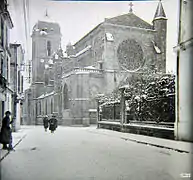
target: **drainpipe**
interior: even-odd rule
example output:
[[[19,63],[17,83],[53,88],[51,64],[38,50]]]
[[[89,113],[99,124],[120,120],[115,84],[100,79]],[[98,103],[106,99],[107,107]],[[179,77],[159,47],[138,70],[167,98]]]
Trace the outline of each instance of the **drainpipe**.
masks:
[[[179,138],[178,132],[179,124],[179,66],[180,54],[180,50],[177,50],[177,65],[176,69],[177,67],[176,72],[176,131],[175,136],[177,137],[175,137],[177,141]],[[179,16],[178,20],[179,18],[178,25],[178,46],[181,42],[181,22],[182,6],[182,0],[179,0]]]
[[[17,48],[18,47],[14,46],[14,55],[15,59],[14,68],[14,95],[13,93],[14,101],[14,106],[13,111],[14,109],[13,115],[14,125],[13,130],[15,133],[16,129],[16,121],[17,107]]]

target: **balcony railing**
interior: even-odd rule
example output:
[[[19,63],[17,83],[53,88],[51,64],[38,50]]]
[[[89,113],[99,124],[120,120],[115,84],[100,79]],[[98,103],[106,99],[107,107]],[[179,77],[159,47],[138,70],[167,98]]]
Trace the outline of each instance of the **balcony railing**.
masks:
[[[7,84],[7,80],[1,75],[3,74],[0,74],[0,86],[2,89],[6,89]]]

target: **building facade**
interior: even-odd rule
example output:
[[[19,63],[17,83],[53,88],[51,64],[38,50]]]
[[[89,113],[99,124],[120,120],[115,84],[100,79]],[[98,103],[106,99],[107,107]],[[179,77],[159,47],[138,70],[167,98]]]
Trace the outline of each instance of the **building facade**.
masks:
[[[40,96],[44,94],[49,94],[53,92],[54,90],[54,83],[52,67],[53,64],[52,55],[55,52],[59,49],[61,42],[61,37],[60,28],[58,24],[53,22],[39,21],[38,21],[33,28],[32,36],[32,83],[30,89],[30,91],[26,91],[26,95],[29,96],[26,98],[26,102],[28,105],[28,100],[30,100],[30,105],[31,103],[30,110],[28,109],[27,108],[25,114],[27,115],[25,119],[31,119],[31,124],[37,124],[38,115],[43,113],[39,113],[39,111],[44,108],[38,109],[38,104],[36,99]],[[49,103],[52,103],[46,101],[48,109],[52,105]],[[46,111],[45,113],[50,115],[53,113]]]
[[[177,94],[176,99],[176,116],[175,131],[175,135],[176,139],[181,140],[193,142],[193,132],[192,134],[193,124],[192,118],[193,116],[192,107],[193,103],[192,92],[193,85],[192,80],[192,69],[193,39],[193,23],[192,12],[193,2],[190,0],[179,0],[179,24],[178,45],[173,49],[176,51],[177,55],[177,83],[176,90]]]
[[[41,124],[42,118],[45,114],[49,115],[56,114],[59,120],[60,124],[67,125],[79,124],[88,125],[96,122],[96,99],[97,94],[106,94],[111,92],[127,79],[131,77],[134,72],[144,72],[153,67],[157,72],[164,73],[166,69],[166,44],[167,20],[161,1],[158,4],[155,15],[151,25],[134,14],[130,8],[129,13],[115,17],[106,19],[73,45],[69,44],[67,45],[65,54],[61,49],[53,49],[51,59],[44,64],[40,65],[41,59],[40,57],[37,61],[39,62],[38,68],[35,64],[33,67],[33,77],[38,71],[42,78],[44,77],[44,84],[40,78],[42,83],[38,83],[38,88],[42,88],[42,90],[38,90],[39,94],[36,93],[34,116],[38,124]],[[44,43],[38,49],[42,48],[42,54],[48,52],[48,44]],[[45,42],[49,42],[49,32],[44,33]],[[56,32],[55,38],[59,46],[60,42],[57,38],[58,36]],[[49,23],[45,24],[43,29],[48,27]],[[34,45],[32,51],[38,47]],[[42,66],[44,70],[39,70]],[[32,36],[34,41],[36,38]],[[34,58],[34,63],[36,62]]]
[[[14,120],[14,130],[16,131],[21,128],[20,127],[22,119],[22,111],[23,106],[22,105],[24,96],[23,93],[24,93],[23,86],[24,79],[23,74],[24,55],[24,52],[22,48],[21,44],[13,43],[15,44],[10,44],[11,59],[10,60],[10,87],[13,91],[12,96],[13,101],[12,106],[12,117]]]
[[[0,117],[1,121],[3,116],[4,116],[5,111],[10,110],[11,112],[12,102],[13,102],[12,95],[13,91],[10,87],[10,56],[11,56],[9,48],[9,39],[10,29],[14,28],[13,27],[13,24],[9,13],[7,9],[7,0],[2,0],[0,6],[0,51],[0,62],[1,60],[0,67]]]

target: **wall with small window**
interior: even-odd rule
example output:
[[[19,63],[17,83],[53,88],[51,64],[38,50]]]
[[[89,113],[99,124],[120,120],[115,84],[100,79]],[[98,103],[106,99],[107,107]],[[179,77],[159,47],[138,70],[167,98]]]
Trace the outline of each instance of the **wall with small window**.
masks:
[[[47,42],[47,56],[51,56],[52,52],[51,41],[49,39]]]

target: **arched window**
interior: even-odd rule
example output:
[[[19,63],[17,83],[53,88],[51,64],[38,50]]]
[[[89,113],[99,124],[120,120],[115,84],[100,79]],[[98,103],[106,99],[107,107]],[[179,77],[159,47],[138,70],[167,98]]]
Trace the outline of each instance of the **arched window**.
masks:
[[[41,100],[39,103],[39,115],[41,115]]]
[[[47,55],[50,56],[51,56],[51,42],[49,41],[47,41]]]
[[[65,83],[63,90],[63,101],[64,107],[63,105],[64,109],[68,109],[69,107],[69,101],[68,92],[68,88],[66,84]]]

